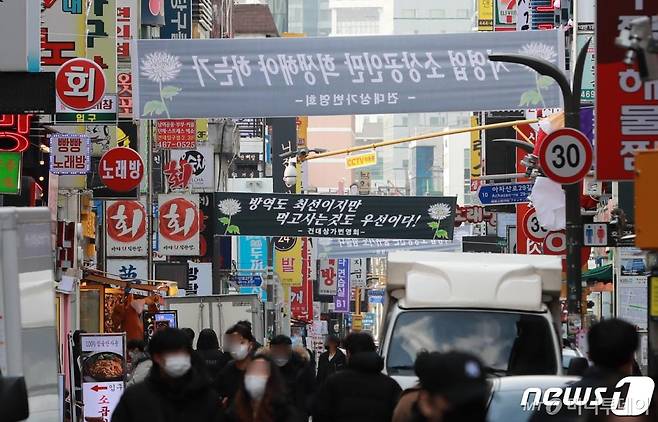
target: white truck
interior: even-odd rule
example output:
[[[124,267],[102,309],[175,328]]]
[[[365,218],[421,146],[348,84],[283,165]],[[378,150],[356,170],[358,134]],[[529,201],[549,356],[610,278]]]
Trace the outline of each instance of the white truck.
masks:
[[[31,422],[41,421],[50,422],[61,420],[62,393],[58,378],[58,350],[55,323],[54,263],[50,212],[48,208],[24,208],[0,207],[0,371],[4,377],[24,377],[29,401],[29,416],[27,420]],[[0,403],[0,420],[4,420],[2,410],[4,404]]]
[[[433,351],[461,350],[478,355],[491,375],[527,375],[561,374],[561,337],[559,333],[559,299],[562,269],[560,257],[502,254],[444,253],[425,252],[395,252],[388,255],[387,294],[380,350],[385,360],[385,372],[396,380],[404,389],[413,386],[417,379],[412,368],[417,354],[422,350]]]
[[[217,334],[221,345],[226,330],[239,321],[245,320],[251,322],[254,336],[261,344],[264,340],[264,320],[263,305],[258,295],[253,294],[232,294],[228,295],[190,296],[164,298],[164,308],[168,310],[177,310],[178,328],[190,328],[194,330],[197,336],[203,328],[212,328]]]

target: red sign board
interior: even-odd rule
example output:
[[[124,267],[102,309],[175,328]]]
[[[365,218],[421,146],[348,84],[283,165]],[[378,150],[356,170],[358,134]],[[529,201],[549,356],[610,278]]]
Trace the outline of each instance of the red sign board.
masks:
[[[303,281],[302,286],[291,286],[290,290],[291,300],[291,315],[295,319],[309,322],[313,320],[313,283],[314,279],[312,270],[313,266],[311,248],[312,248],[311,239],[303,238],[302,251],[302,265]]]
[[[160,233],[164,238],[173,242],[181,242],[189,240],[198,235],[199,229],[199,211],[197,205],[183,197],[175,197],[163,203],[159,207],[159,225]]]
[[[117,74],[118,96],[118,113],[120,118],[131,118],[133,113],[132,83],[132,75],[130,71],[124,71]]]
[[[167,149],[194,149],[196,146],[196,124],[195,120],[185,119],[179,119],[175,120],[157,120],[157,143],[160,148]]]
[[[29,141],[30,123],[32,115],[26,114],[22,115],[6,114],[0,114],[0,151],[11,152],[23,152],[28,149],[30,144]]]
[[[94,107],[103,97],[105,90],[105,76],[102,69],[98,64],[91,60],[82,58],[75,58],[68,61],[62,65],[57,73],[56,80],[56,88],[57,96],[64,105],[74,110],[88,110]]]
[[[128,192],[138,187],[144,174],[144,167],[142,159],[136,151],[126,147],[115,147],[104,153],[99,162],[99,172],[102,182],[110,189],[116,192]]]
[[[118,200],[106,202],[106,219],[107,235],[106,250],[108,256],[144,256],[147,252],[146,225],[147,219],[145,205],[138,201],[128,200]]]
[[[163,169],[163,172],[166,177],[167,185],[170,190],[179,190],[188,188],[193,174],[193,167],[185,160],[170,160]]]
[[[605,7],[597,7],[597,24],[596,39],[597,57],[596,84],[597,88],[596,103],[596,178],[600,180],[630,180],[634,178],[635,161],[635,152],[648,149],[655,149],[658,145],[658,84],[654,82],[642,82],[637,66],[630,66],[623,63],[626,50],[615,45],[615,38],[619,35],[619,30],[627,26],[633,19],[643,16],[653,16],[653,27],[657,24],[658,0],[646,1],[613,1],[605,2]]]
[[[550,179],[558,183],[565,184],[572,184],[580,181],[586,176],[590,169],[592,164],[592,149],[588,139],[583,133],[577,130],[569,128],[564,128],[555,131],[547,136],[541,143],[539,147],[539,158],[542,170]]]

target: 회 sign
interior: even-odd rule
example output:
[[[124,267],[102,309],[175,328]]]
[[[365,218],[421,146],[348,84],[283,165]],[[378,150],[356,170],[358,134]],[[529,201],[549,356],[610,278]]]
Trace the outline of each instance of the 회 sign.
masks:
[[[217,208],[216,232],[228,235],[253,235],[295,237],[303,236],[349,238],[417,239],[438,239],[451,240],[453,235],[456,203],[456,197],[405,197],[383,196],[347,196],[238,193],[219,192],[214,194]]]
[[[570,184],[577,183],[585,177],[591,168],[592,162],[592,148],[586,136],[581,132],[577,130],[569,128],[565,128],[557,130],[546,137],[539,146],[539,158],[541,167],[544,173],[552,180],[558,183],[565,184]]]
[[[529,202],[528,198],[532,190],[533,185],[532,181],[527,183],[516,183],[492,184],[482,185],[478,190],[478,197],[483,205],[492,205],[513,204]]]
[[[98,64],[91,60],[83,58],[74,58],[63,64],[57,73],[56,80],[56,88],[57,96],[64,105],[72,109],[81,111],[93,108],[103,97],[105,90],[105,76],[102,69]]]
[[[518,108],[522,98],[529,107],[561,107],[561,94],[556,84],[549,82],[538,89],[534,73],[519,65],[492,62],[488,58],[490,53],[535,52],[559,67],[563,67],[564,45],[562,32],[556,30],[501,33],[492,32],[426,35],[295,38],[184,40],[137,40],[136,69],[133,73],[135,88],[135,118],[209,118],[217,116],[236,117],[272,117],[413,112],[503,110]],[[263,98],[276,98],[276,101],[263,101]]]
[[[89,136],[76,134],[52,134],[48,136],[50,143],[50,172],[54,174],[63,175],[80,175],[89,173],[91,166],[91,144]]]
[[[174,256],[198,256],[200,252],[200,245],[199,232],[200,228],[199,207],[199,195],[169,194],[158,195],[158,214],[159,224],[158,226],[160,243],[158,252],[163,255]]]
[[[362,154],[346,156],[346,168],[351,169],[365,167],[375,165],[377,164],[377,155],[375,151]]]
[[[144,167],[143,162],[139,154],[131,148],[123,147],[115,147],[104,153],[100,160],[98,170],[103,184],[113,191],[120,192],[128,192],[138,187],[144,174]]]
[[[113,257],[120,256],[147,256],[147,243],[146,228],[147,216],[144,204],[139,201],[127,200],[118,200],[116,201],[107,201],[105,214],[107,235],[106,238],[106,254]]]

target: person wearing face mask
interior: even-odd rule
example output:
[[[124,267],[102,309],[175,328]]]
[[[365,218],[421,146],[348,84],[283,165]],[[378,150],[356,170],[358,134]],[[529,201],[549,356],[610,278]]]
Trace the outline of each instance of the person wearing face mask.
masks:
[[[307,353],[302,346],[299,351],[293,351],[292,340],[290,337],[283,335],[277,335],[270,341],[270,351],[273,360],[281,372],[286,388],[292,403],[294,404],[300,414],[307,419],[310,414],[315,387],[315,373],[314,366],[310,365],[307,359],[301,356],[300,353]]]
[[[232,422],[298,422],[307,421],[308,417],[302,419],[295,408],[288,402],[284,383],[277,365],[268,356],[258,354],[247,365],[244,378],[238,391],[235,399],[228,412],[228,419]]]
[[[152,361],[146,352],[144,342],[139,340],[130,340],[127,344],[127,349],[129,358],[130,370],[128,374],[126,385],[129,386],[144,381],[150,372],[152,365]]]
[[[255,340],[250,330],[245,325],[237,324],[227,330],[225,334],[226,349],[230,354],[232,360],[220,371],[214,384],[215,388],[219,393],[222,399],[224,406],[228,407],[232,402],[241,384],[244,373],[251,359],[254,349]]]
[[[205,374],[192,364],[191,349],[186,335],[180,329],[168,328],[156,332],[150,342],[149,347],[153,363],[151,370],[145,381],[128,387],[123,394],[112,415],[111,422],[189,422],[196,421],[221,422],[225,420],[219,404],[219,396],[211,387],[211,383]]]
[[[489,389],[481,362],[475,357],[467,353],[455,352],[442,353],[425,351],[418,354],[414,367],[415,372],[419,379],[418,387],[405,391],[394,411],[392,422],[485,422]]]

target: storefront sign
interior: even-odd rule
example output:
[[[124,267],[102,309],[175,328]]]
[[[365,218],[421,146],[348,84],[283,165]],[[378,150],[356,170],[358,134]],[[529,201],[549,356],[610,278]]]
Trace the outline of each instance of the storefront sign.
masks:
[[[22,114],[18,115],[14,114],[0,114],[0,151],[13,152],[24,152],[30,147],[29,138],[30,126],[32,115],[28,114]]]
[[[71,134],[52,134],[48,136],[50,143],[50,173],[61,175],[85,174],[89,173],[91,166],[91,145],[89,137],[85,135]]]
[[[190,261],[188,261],[188,287],[186,290],[187,295],[197,295],[199,296],[212,295],[213,291],[212,284],[212,263],[201,263]]]
[[[493,31],[494,0],[478,0],[478,31]]]
[[[186,160],[170,160],[163,166],[162,171],[163,175],[164,175],[168,191],[172,191],[187,190],[191,182],[193,170],[191,165]]]
[[[305,195],[281,194],[260,194],[222,193],[215,194],[218,215],[216,232],[228,235],[303,236],[351,238],[416,239],[452,239],[454,224],[456,197],[401,197]]]
[[[195,149],[187,150],[172,150],[170,154],[172,161],[177,161],[180,163],[187,163],[191,171],[191,175],[189,185],[193,191],[213,191],[215,174],[214,169],[214,149],[212,145],[198,145]]]
[[[126,371],[126,361],[125,334],[81,334],[81,348],[82,392],[84,407],[84,419],[90,419],[109,420],[124,391],[124,379]]]
[[[0,194],[18,194],[20,191],[21,167],[22,162],[21,153],[13,152],[0,151]]]
[[[186,149],[195,148],[196,144],[196,134],[195,121],[188,119],[179,119],[177,120],[158,120],[156,124],[157,132],[156,138],[158,147],[165,149]]]
[[[327,295],[332,296],[336,295],[337,289],[337,259],[331,258],[329,259],[319,260],[318,278],[319,292],[320,295]]]
[[[66,106],[74,110],[87,110],[92,108],[102,99],[105,92],[106,83],[103,69],[97,64],[94,61],[82,58],[76,58],[66,62],[59,70],[56,77],[56,90],[59,100]]]
[[[596,60],[597,64],[596,81],[597,96],[596,101],[596,132],[599,137],[596,143],[596,179],[601,180],[630,180],[634,179],[635,161],[635,151],[658,148],[658,92],[655,82],[643,82],[636,66],[625,64],[626,50],[615,45],[615,41],[620,29],[627,27],[632,20],[639,17],[654,16],[654,28],[658,11],[658,1],[636,1],[634,2],[606,2],[604,7],[597,7],[597,28],[601,29],[606,28],[610,30],[596,30]]]
[[[346,158],[346,168],[351,169],[371,166],[377,164],[377,155],[375,151],[374,151],[363,154],[353,155],[348,155]]]
[[[532,19],[533,9],[531,5],[531,0],[514,0],[517,2],[516,19],[516,31],[527,31],[531,29],[532,23]]]
[[[266,268],[267,260],[267,246],[268,242],[266,237],[260,236],[240,236],[238,239],[238,269],[243,270],[263,270]]]
[[[290,302],[291,304],[291,314],[294,319],[311,322],[313,319],[313,280],[311,279],[305,278],[302,286],[296,287],[294,286],[290,288],[291,296]]]
[[[470,131],[471,137],[470,159],[471,166],[470,170],[471,192],[476,192],[481,185],[485,182],[478,179],[482,174],[482,148],[481,131]],[[470,126],[475,128],[478,124],[478,119],[473,115],[470,120]]]
[[[98,170],[103,184],[113,191],[120,192],[128,192],[138,187],[144,175],[144,166],[141,158],[139,154],[131,148],[121,147],[116,147],[107,151],[100,159]]]
[[[147,244],[146,227],[147,217],[145,206],[140,201],[124,200],[118,200],[116,201],[107,201],[105,214],[107,231],[106,242],[106,254],[111,257],[118,256],[147,256]]]
[[[134,279],[144,280],[148,280],[148,267],[147,260],[143,259],[107,259],[106,264],[106,272],[111,276],[120,278],[122,280],[136,280]]]
[[[117,15],[116,19],[117,23],[116,37],[117,45],[117,59],[120,61],[130,61],[130,40],[139,36],[138,31],[138,0],[116,0],[116,5]]]
[[[350,259],[338,259],[337,266],[336,288],[335,305],[335,312],[340,313],[349,313],[350,309],[350,269],[349,267]]]
[[[197,256],[200,254],[199,241],[200,219],[199,221],[199,195],[167,194],[158,195],[158,200],[159,208],[158,212],[159,224],[158,228],[160,243],[158,252],[163,255],[170,256]]]
[[[495,31],[516,31],[517,11],[517,0],[495,0]]]
[[[492,226],[496,227],[496,213],[488,210],[484,207],[476,205],[472,206],[468,206],[458,207],[458,211],[455,220],[455,225],[459,226],[463,223],[467,223],[476,224],[485,222]]]
[[[535,54],[562,67],[564,48],[561,32],[555,30],[505,34],[484,32],[434,35],[292,38],[197,40],[139,40],[133,76],[138,87],[135,105],[136,118],[201,118],[219,115],[233,117],[260,117],[391,113],[406,112],[496,110],[518,108],[522,99],[529,99],[528,107],[561,107],[561,95],[556,84],[548,83],[538,88],[534,73],[519,65],[488,61],[489,52]],[[239,101],[218,101],[218,98],[239,98]],[[541,95],[529,96],[528,92],[541,90]],[[277,101],[262,101],[265,96]]]
[[[590,41],[584,67],[581,96],[581,102],[584,104],[594,104],[596,89],[595,83],[596,71],[596,38],[593,31],[583,33],[579,31],[577,38],[577,50],[579,53],[589,39]]]
[[[164,5],[165,13],[165,24],[160,30],[160,39],[188,39],[192,38],[192,0],[178,0],[176,1],[166,0]]]
[[[349,265],[350,271],[350,283],[351,287],[356,288],[367,288],[367,267],[365,258],[352,258]]]
[[[281,237],[274,240],[275,254],[274,253],[275,264],[275,271],[281,283],[286,286],[301,286],[303,282],[303,242],[302,238],[296,237]]]
[[[132,85],[132,75],[130,71],[125,69],[121,69],[117,76],[118,92],[117,97],[118,95],[117,113],[120,118],[132,118],[133,112]]]

